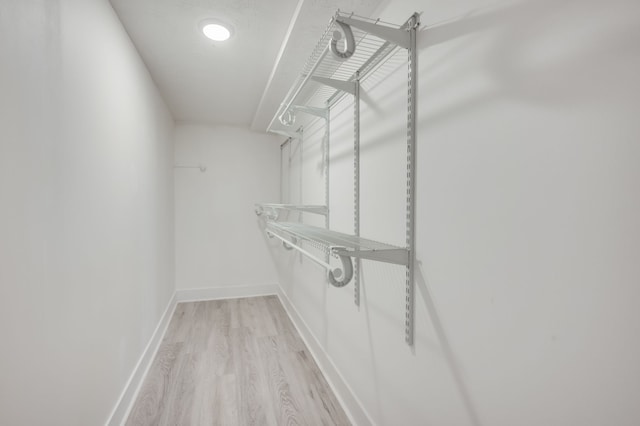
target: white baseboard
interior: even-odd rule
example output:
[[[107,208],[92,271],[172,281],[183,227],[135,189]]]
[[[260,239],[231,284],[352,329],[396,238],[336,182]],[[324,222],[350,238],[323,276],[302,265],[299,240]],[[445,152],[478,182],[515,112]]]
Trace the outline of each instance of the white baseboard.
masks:
[[[152,336],[142,354],[123,390],[106,424],[109,426],[123,425],[127,418],[149,369],[155,357],[177,304],[176,294],[174,293],[169,302]]]
[[[235,298],[251,297],[260,296],[273,295],[277,294],[278,288],[278,284],[264,284],[262,285],[236,286],[220,287],[181,289],[176,289],[176,298],[177,302],[200,301]]]
[[[349,386],[317,339],[281,288],[278,285],[277,294],[279,298],[297,330],[336,396],[354,426],[368,426],[375,425],[360,401]]]

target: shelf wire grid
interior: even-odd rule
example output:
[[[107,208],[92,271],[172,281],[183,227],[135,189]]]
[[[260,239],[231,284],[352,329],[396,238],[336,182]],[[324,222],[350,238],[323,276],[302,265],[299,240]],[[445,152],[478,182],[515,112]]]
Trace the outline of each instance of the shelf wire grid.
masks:
[[[388,250],[406,250],[403,248],[384,243],[338,232],[299,223],[287,222],[269,222],[267,225],[268,230],[275,232],[282,236],[286,235],[309,243],[313,246],[324,251],[334,247],[343,247],[349,251],[365,251]]]
[[[303,67],[303,71],[297,78],[277,112],[275,116],[270,129],[288,128],[280,123],[279,119],[291,105],[302,105],[317,108],[331,107],[346,93],[342,91],[315,81],[311,77],[328,78],[345,82],[355,81],[358,72],[362,78],[396,49],[396,45],[369,33],[351,26],[356,45],[353,55],[345,61],[337,58],[330,52],[329,47],[334,31],[340,29],[336,23],[336,18],[343,17],[352,17],[364,21],[395,28],[401,28],[407,25],[399,26],[380,21],[341,12],[337,13],[327,27],[315,48]]]

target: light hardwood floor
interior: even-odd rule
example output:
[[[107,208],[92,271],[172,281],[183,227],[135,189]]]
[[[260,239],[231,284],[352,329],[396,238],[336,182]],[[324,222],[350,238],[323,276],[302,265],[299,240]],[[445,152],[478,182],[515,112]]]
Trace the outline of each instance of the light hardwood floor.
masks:
[[[351,425],[347,417],[276,296],[263,297],[184,303],[178,304],[165,336],[127,421],[126,425],[242,425]]]

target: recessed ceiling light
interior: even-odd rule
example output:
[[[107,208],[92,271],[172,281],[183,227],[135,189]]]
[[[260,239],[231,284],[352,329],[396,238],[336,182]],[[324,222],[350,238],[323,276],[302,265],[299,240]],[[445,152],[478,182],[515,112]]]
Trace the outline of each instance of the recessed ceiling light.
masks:
[[[225,41],[231,37],[231,31],[228,27],[223,25],[219,23],[206,23],[202,28],[204,35],[208,38],[214,41]]]

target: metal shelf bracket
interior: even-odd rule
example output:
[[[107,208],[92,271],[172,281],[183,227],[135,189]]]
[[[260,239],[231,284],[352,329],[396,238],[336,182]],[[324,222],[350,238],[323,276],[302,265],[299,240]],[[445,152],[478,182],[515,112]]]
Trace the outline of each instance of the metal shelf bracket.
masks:
[[[410,38],[409,34],[406,30],[388,27],[350,17],[345,17],[339,16],[335,18],[337,23],[340,24],[340,23],[352,26],[374,35],[382,39],[390,42],[407,49],[410,47]]]
[[[298,105],[292,105],[289,110],[290,111],[300,112],[312,115],[322,118],[328,121],[328,116],[326,108],[320,108],[308,106]]]
[[[331,78],[322,77],[318,76],[312,76],[311,80],[325,85],[344,92],[352,94],[355,94],[356,88],[356,84],[351,81],[344,81]]]
[[[397,249],[378,249],[362,251],[363,250],[352,250],[348,251],[344,250],[337,250],[336,253],[340,255],[349,255],[361,259],[365,259],[388,263],[403,265],[409,265],[409,251],[403,248],[399,248]]]
[[[272,132],[289,138],[298,139],[302,137],[302,136],[301,132],[297,131],[292,131],[277,129],[273,129]]]

